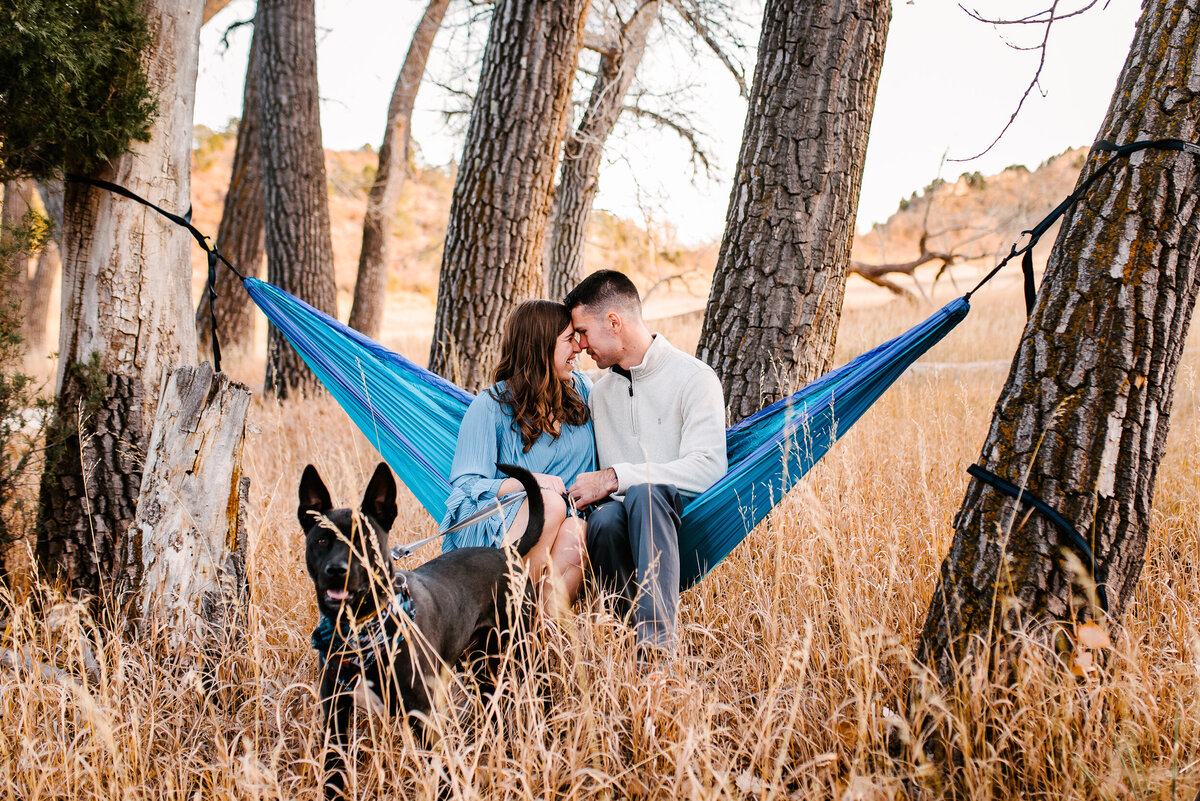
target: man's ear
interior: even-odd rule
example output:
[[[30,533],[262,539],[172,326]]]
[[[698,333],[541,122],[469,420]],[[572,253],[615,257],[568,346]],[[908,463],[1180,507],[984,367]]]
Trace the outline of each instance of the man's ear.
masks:
[[[381,462],[377,467],[373,476],[366,489],[361,508],[362,512],[375,520],[385,532],[389,530],[397,517],[398,511],[396,502],[397,490],[395,481],[389,468],[385,463]]]
[[[623,320],[620,314],[615,311],[611,311],[606,315],[605,324],[612,329],[613,334],[619,333],[623,325]]]
[[[298,517],[302,531],[307,532],[316,521],[314,514],[324,514],[332,509],[332,502],[328,491],[314,466],[310,464],[304,470],[299,487],[299,496]]]

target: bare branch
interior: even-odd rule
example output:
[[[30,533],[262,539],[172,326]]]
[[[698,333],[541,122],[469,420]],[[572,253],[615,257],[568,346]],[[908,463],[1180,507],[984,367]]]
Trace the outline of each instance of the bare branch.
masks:
[[[593,51],[602,55],[612,56],[616,54],[620,46],[617,40],[611,36],[590,31],[585,31],[582,44],[583,48]]]
[[[703,277],[700,270],[690,270],[690,271],[675,274],[659,279],[646,290],[642,296],[642,302],[644,303],[657,291],[668,286],[672,283],[677,281],[683,284],[686,291],[690,294],[696,294],[688,282],[688,278],[698,278]]]
[[[983,17],[980,12],[969,9],[960,4],[959,6],[968,16],[977,21],[985,24],[996,25],[1047,24],[1050,20],[1049,15],[1054,9],[1045,9],[1021,18],[1009,20],[1005,19],[992,19]],[[1092,0],[1083,7],[1074,11],[1053,18],[1060,20],[1068,19],[1083,14],[1098,4],[1099,0]]]
[[[1028,97],[1039,84],[1041,74],[1045,66],[1048,40],[1055,22],[1082,14],[1096,5],[1100,0],[1089,0],[1086,5],[1074,11],[1059,16],[1057,10],[1060,0],[1053,0],[1049,8],[1031,15],[1013,20],[998,20],[985,18],[979,12],[970,10],[960,4],[960,8],[973,19],[987,24],[1000,25],[1035,24],[1045,27],[1040,44],[1026,48],[1010,44],[1009,46],[1019,50],[1040,50],[1039,62],[1033,76],[1009,119],[992,142],[980,152],[967,158],[948,160],[954,162],[962,162],[974,160],[986,154],[992,150],[1014,123]]]
[[[670,4],[690,27],[699,35],[735,79],[739,88],[739,94],[744,98],[749,97],[743,68],[734,58],[727,53],[712,31],[712,21],[704,11],[698,0],[669,0]]]
[[[635,105],[624,105],[622,110],[639,118],[646,119],[661,127],[671,130],[686,141],[691,148],[693,165],[698,164],[703,167],[705,174],[711,177],[712,167],[707,153],[700,144],[696,131],[684,121],[673,119],[669,116]]]

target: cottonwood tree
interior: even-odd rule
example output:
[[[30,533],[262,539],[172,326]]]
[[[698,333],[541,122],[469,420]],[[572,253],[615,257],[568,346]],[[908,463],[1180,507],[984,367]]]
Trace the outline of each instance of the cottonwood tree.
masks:
[[[1052,250],[1039,294],[995,410],[979,461],[988,471],[1040,498],[1069,521],[1088,541],[1096,559],[1096,580],[1106,586],[1110,615],[1119,617],[1129,602],[1145,560],[1156,474],[1166,445],[1178,368],[1200,281],[1197,208],[1200,180],[1196,156],[1148,149],[1114,165],[1067,215]],[[922,632],[918,655],[948,682],[965,658],[996,653],[1012,629],[1031,622],[1069,619],[1086,612],[1088,578],[1069,568],[1064,537],[1046,517],[975,479],[968,486]],[[1146,3],[1098,139],[1121,143],[1160,138],[1196,139],[1200,108],[1196,75],[1200,73],[1200,14],[1195,0]],[[1098,151],[1089,158],[1080,179],[1088,178],[1109,155]]]
[[[298,297],[321,311],[337,316],[326,176],[318,100],[314,0],[259,0],[256,33],[262,62],[257,89],[261,98],[261,125],[270,135],[261,137],[266,249],[269,282]],[[318,392],[320,384],[280,332],[272,325],[269,330],[265,386],[280,398]]]
[[[731,9],[718,0],[635,0],[631,3],[612,0],[606,6],[604,33],[585,35],[584,47],[600,54],[583,117],[566,138],[558,182],[554,196],[553,230],[546,264],[548,296],[561,299],[583,278],[584,245],[594,200],[598,191],[601,159],[620,118],[629,114],[654,126],[675,132],[691,147],[694,162],[708,168],[708,157],[701,146],[696,132],[683,114],[657,111],[639,104],[637,98],[629,96],[653,28],[663,18],[664,7],[670,7],[682,23],[682,30],[664,24],[667,34],[704,43],[733,75],[743,96],[747,95],[742,68],[729,52],[742,46],[727,20]]]
[[[598,189],[598,172],[606,141],[611,134],[625,105],[625,98],[632,84],[645,49],[649,32],[657,20],[661,3],[657,0],[646,0],[635,3],[624,21],[618,18],[613,34],[602,47],[598,67],[586,109],[579,125],[567,138],[563,152],[559,183],[556,190],[556,209],[547,275],[549,297],[560,300],[583,278],[583,245],[594,199]]]
[[[256,22],[250,47],[243,93],[243,103],[231,173],[215,244],[222,254],[245,276],[260,276],[264,250],[264,188],[262,176],[262,129],[259,87],[263,62],[259,40],[259,27]],[[210,308],[208,295],[202,295],[197,306],[196,317],[199,348],[210,357],[212,319],[215,315],[221,346],[243,351],[252,346],[255,318],[253,303],[235,275],[226,269],[217,269],[214,286],[217,295]]]
[[[391,97],[383,141],[380,148],[376,176],[368,195],[353,303],[348,325],[368,336],[377,339],[382,325],[392,225],[410,159],[411,117],[432,45],[450,0],[430,0],[414,33]]]
[[[817,377],[831,366],[868,137],[891,12],[888,0],[821,1],[802,4],[770,0],[765,5],[758,57],[733,191],[697,353],[720,373],[731,418],[740,419]]]
[[[38,187],[30,177],[9,181],[5,187],[1,238],[20,232],[36,253],[25,247],[19,248],[10,256],[9,271],[5,277],[6,285],[0,291],[0,295],[15,307],[11,311],[22,320],[21,335],[27,355],[39,354],[43,352],[51,289],[61,263],[60,253],[56,240],[60,234],[38,206]],[[36,266],[30,274],[31,262]],[[9,248],[0,246],[7,253]]]
[[[518,300],[545,295],[542,256],[553,179],[589,0],[499,0],[494,7],[480,78],[453,193],[441,268],[430,368],[471,390],[488,383],[497,358],[500,334],[509,311]]]
[[[64,200],[62,310],[54,429],[41,486],[37,557],[51,580],[79,592],[101,594],[112,566],[115,542],[133,517],[141,476],[139,453],[144,450],[164,367],[196,361],[195,327],[191,324],[189,237],[186,231],[122,197],[78,183],[67,183]],[[152,34],[141,60],[158,111],[146,142],[134,142],[127,152],[91,168],[92,177],[112,181],[173,210],[188,208],[193,105],[203,0],[184,2],[146,0],[140,6]]]
[[[5,257],[4,270],[0,278],[0,300],[11,305],[13,314],[19,318],[27,291],[27,277],[30,254],[25,237],[21,236],[31,207],[32,195],[35,190],[33,182],[26,178],[9,180],[3,187],[3,207],[0,213],[0,252]]]
[[[55,182],[55,188],[43,191],[41,187],[37,187],[47,217],[49,232],[38,254],[36,267],[29,276],[23,311],[22,335],[30,354],[43,354],[46,349],[46,333],[53,285],[61,270],[61,224],[55,224],[56,217],[61,220],[61,182]],[[56,202],[58,206],[57,211],[51,208]]]

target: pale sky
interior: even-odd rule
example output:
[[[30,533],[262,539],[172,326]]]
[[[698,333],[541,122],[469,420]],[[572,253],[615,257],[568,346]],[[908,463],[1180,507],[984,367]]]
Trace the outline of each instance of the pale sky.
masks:
[[[941,164],[942,158],[969,158],[985,148],[1004,126],[1033,75],[1040,53],[1016,51],[1006,43],[1037,44],[1044,30],[1034,26],[991,26],[975,21],[949,0],[900,0],[894,7],[866,162],[858,218],[860,229],[887,218],[902,199],[940,175],[950,180],[966,170],[992,174],[1014,163],[1034,167],[1050,156],[1094,141],[1128,50],[1140,6],[1136,0],[1103,0],[1082,16],[1060,21],[1051,32],[1045,69],[1016,122],[990,154],[970,162]],[[671,103],[687,109],[715,163],[713,179],[693,175],[686,148],[677,136],[628,123],[621,126],[602,169],[596,206],[625,217],[672,222],[685,243],[716,239],[721,235],[747,107],[734,82],[713,57],[661,38],[652,42],[638,80],[649,93],[677,92]],[[389,96],[425,0],[317,0],[322,128],[325,148],[356,149],[367,143],[379,147]],[[202,30],[195,122],[217,129],[239,115],[250,27],[232,32],[227,50],[219,42],[228,24],[253,16],[253,0],[234,0]],[[443,111],[463,108],[463,100],[427,81],[418,98],[412,131],[428,164],[443,164],[460,157],[465,118],[447,123]],[[430,62],[429,77],[451,86],[462,86],[464,71],[478,72],[470,55],[481,51],[486,29],[466,26],[467,4],[457,1],[448,19],[458,24],[439,33]],[[739,33],[748,46],[740,55],[750,84],[761,9],[760,0],[731,0],[746,22]],[[985,16],[1017,17],[1048,7],[1050,0],[979,0],[974,6]],[[1074,0],[1059,13],[1086,5],[1087,0]]]

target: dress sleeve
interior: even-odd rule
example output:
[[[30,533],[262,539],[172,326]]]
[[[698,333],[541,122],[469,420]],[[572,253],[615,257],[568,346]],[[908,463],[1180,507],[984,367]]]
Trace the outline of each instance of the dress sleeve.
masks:
[[[458,437],[450,475],[451,491],[447,501],[446,513],[439,527],[443,530],[476,511],[484,504],[493,501],[504,478],[497,475],[496,464],[499,457],[499,428],[507,419],[500,404],[491,397],[488,390],[484,390],[472,402],[463,418]]]

